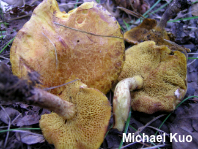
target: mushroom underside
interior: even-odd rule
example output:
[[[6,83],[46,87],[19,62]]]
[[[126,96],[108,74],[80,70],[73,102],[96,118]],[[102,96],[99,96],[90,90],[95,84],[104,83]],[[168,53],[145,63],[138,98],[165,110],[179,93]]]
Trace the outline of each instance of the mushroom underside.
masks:
[[[151,41],[145,41],[126,50],[126,60],[122,71],[117,81],[122,81],[127,78],[131,78],[138,75],[143,78],[143,83],[142,88],[137,90],[131,91],[131,101],[128,103],[131,103],[132,110],[146,113],[151,114],[158,111],[166,111],[168,112],[173,111],[178,104],[183,98],[187,90],[187,86],[186,79],[187,71],[186,58],[184,54],[178,51],[171,51],[166,45],[160,46],[155,45],[155,42]],[[119,122],[123,124],[114,124],[118,126],[118,125],[123,126],[125,122]],[[115,114],[115,120],[117,116],[121,115],[113,113]],[[128,110],[127,106],[121,109],[125,109]],[[120,110],[120,111],[116,113],[125,113]],[[117,95],[117,91],[115,91],[114,94]],[[123,127],[118,129],[123,130]],[[128,93],[126,92],[123,96],[124,96]],[[116,96],[115,99],[120,98]],[[124,84],[122,88],[125,88]],[[115,105],[118,107],[121,105]],[[115,107],[113,107],[113,108],[115,112]]]
[[[74,117],[70,119],[65,119],[54,113],[42,115],[41,119],[39,123],[43,134],[45,138],[50,144],[54,144],[56,149],[66,149],[64,148],[73,149],[78,149],[82,148],[91,149],[95,149],[99,148],[103,141],[109,122],[111,114],[111,107],[109,102],[106,96],[102,93],[96,89],[86,87],[80,81],[76,81],[76,82],[69,84],[64,90],[60,96],[61,98],[74,104],[76,108],[76,113]]]
[[[126,51],[126,61],[123,69],[118,79],[119,81],[125,78],[132,77],[136,75],[139,75],[143,77],[143,85],[142,89],[136,91],[131,95],[132,101],[131,103],[133,110],[149,113],[153,113],[157,111],[170,111],[174,110],[175,106],[181,101],[185,94],[187,89],[186,79],[187,71],[186,58],[184,54],[178,51],[171,51],[168,47],[164,46],[156,46],[154,41],[146,41],[138,45],[134,46]],[[176,96],[176,92],[180,92],[180,96]]]

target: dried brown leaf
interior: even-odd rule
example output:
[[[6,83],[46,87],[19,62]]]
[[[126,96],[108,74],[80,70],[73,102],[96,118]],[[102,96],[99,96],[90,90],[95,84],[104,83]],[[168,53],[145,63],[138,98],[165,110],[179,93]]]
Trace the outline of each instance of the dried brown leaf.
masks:
[[[15,109],[11,108],[5,108],[1,110],[0,113],[0,120],[5,123],[8,124],[9,124],[9,118],[10,120],[10,124],[11,122],[11,121],[15,119],[19,114],[20,116],[20,112]]]
[[[176,116],[174,120],[170,125],[169,123],[170,131],[175,136],[176,139],[173,139],[172,144],[173,149],[188,149],[189,147],[192,148],[197,148],[198,144],[198,124],[197,126],[198,118],[198,108],[197,110],[198,103],[193,103],[195,104],[190,104],[187,106],[182,106],[178,108],[175,112]],[[183,137],[185,138],[189,135],[192,136],[192,141],[188,142],[185,140],[183,142]],[[179,139],[180,136],[180,141]],[[176,142],[177,141],[179,142]]]
[[[198,16],[198,3],[196,3],[192,5],[192,15],[197,16]],[[197,0],[191,0],[191,2],[195,2]]]
[[[30,145],[38,143],[43,143],[45,140],[43,136],[43,135],[35,133],[28,131],[25,131],[21,132],[17,132],[16,135],[17,139],[22,142],[26,144]]]
[[[138,12],[142,14],[144,14],[150,7],[149,3],[145,0],[115,0],[116,4],[117,5],[121,7],[122,7],[132,10],[136,12]]]

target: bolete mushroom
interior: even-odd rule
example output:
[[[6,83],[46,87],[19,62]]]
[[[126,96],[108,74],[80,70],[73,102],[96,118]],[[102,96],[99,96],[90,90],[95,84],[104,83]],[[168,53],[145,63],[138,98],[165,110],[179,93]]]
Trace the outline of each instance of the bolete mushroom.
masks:
[[[124,54],[124,42],[122,38],[121,28],[115,18],[111,16],[109,12],[104,9],[101,5],[93,2],[88,2],[83,4],[77,8],[67,13],[63,12],[60,12],[56,0],[44,0],[34,11],[30,19],[17,34],[10,51],[10,58],[12,66],[13,75],[14,74],[20,77],[26,76],[28,72],[37,71],[41,76],[41,83],[44,88],[59,85],[65,83],[65,80],[75,77],[81,79],[83,83],[87,84],[90,87],[95,88],[105,93],[109,91],[112,85],[118,77],[123,66]],[[54,89],[50,92],[56,94],[60,93],[63,89],[63,87]]]
[[[42,115],[39,124],[43,134],[45,138],[50,144],[54,144],[56,149],[81,149],[79,148],[88,149],[95,149],[99,148],[104,139],[105,134],[108,126],[111,114],[111,106],[106,96],[96,89],[86,87],[86,85],[79,81],[76,81],[66,86],[66,88],[59,97],[74,104],[76,113],[71,119],[65,119],[57,114],[55,113],[48,114]]]
[[[153,19],[147,18],[145,18],[141,24],[124,33],[124,39],[131,44],[136,44],[140,43],[144,41],[152,40],[156,42],[159,45],[165,44],[163,43],[165,42],[164,39],[170,40],[169,39],[167,32],[163,29],[159,28],[158,27],[156,31],[157,23],[157,21]],[[163,35],[162,33],[163,31]]]
[[[145,41],[126,50],[126,59],[125,64],[121,73],[118,79],[119,83],[117,85],[114,93],[115,95],[113,99],[113,108],[114,112],[115,124],[114,128],[116,128],[120,131],[124,130],[123,129],[125,120],[128,115],[128,112],[131,106],[134,111],[144,112],[150,114],[159,111],[165,111],[169,112],[174,110],[176,106],[183,98],[185,94],[187,89],[186,76],[187,73],[186,58],[184,54],[178,51],[171,51],[166,45],[157,46],[154,41]],[[131,86],[133,86],[133,89],[138,89],[131,92],[131,98],[125,90],[129,91]],[[135,81],[131,82],[126,86],[126,79],[133,78]],[[142,86],[141,77],[143,80],[143,84]],[[138,78],[134,79],[136,75]],[[125,103],[132,103],[130,104],[123,104]],[[116,114],[121,113],[123,114]]]
[[[36,105],[51,110],[57,113],[46,114],[41,117],[40,124],[43,134],[45,138],[49,143],[54,144],[56,149],[77,149],[81,148],[86,149],[95,149],[99,148],[104,139],[104,138],[108,125],[111,115],[111,106],[107,98],[103,93],[96,89],[89,88],[79,80],[68,80],[64,90],[59,97],[53,94],[35,87],[35,83],[38,80],[33,77],[37,75],[29,75],[29,80],[20,79],[12,74],[6,65],[0,64],[0,102],[5,101],[20,102],[24,102],[31,105]]]

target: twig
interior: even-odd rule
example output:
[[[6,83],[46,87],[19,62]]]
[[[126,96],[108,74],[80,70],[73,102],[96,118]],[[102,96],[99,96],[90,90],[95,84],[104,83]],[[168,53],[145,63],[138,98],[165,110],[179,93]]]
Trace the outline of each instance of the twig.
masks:
[[[18,118],[18,117],[22,115],[20,112],[12,121],[11,124],[13,124]]]
[[[48,91],[52,89],[64,86],[70,83],[72,83],[78,80],[79,80],[81,79],[76,79],[74,80],[69,82],[56,86],[55,86],[48,88],[43,89],[43,90]]]
[[[140,127],[137,132],[134,133],[137,134],[138,132],[138,134],[142,131],[148,126],[156,120],[164,116],[165,116],[165,114],[161,114],[163,115],[160,115],[156,117],[150,121],[144,126]]]
[[[56,71],[58,67],[58,59],[57,54],[57,50],[53,42],[42,32],[42,33],[50,42],[53,46],[55,51],[56,63]]]
[[[195,58],[193,61],[188,64],[187,63],[187,67],[188,67],[197,60]],[[197,56],[196,58],[198,58]]]
[[[145,19],[146,18],[142,15],[138,13],[127,9],[122,7],[117,6],[118,9],[122,10],[128,14],[132,15],[138,18],[142,17],[143,18]]]
[[[31,5],[37,1],[39,0],[34,0],[34,1],[29,4]]]
[[[164,29],[166,27],[167,21],[176,16],[179,11],[180,13],[180,11],[185,9],[189,7],[187,0],[173,0],[173,1],[170,5],[166,10],[164,14],[162,16],[160,20],[160,21],[157,26],[162,29]]]
[[[64,6],[77,4],[82,4],[82,2],[78,2],[76,3],[70,3],[60,4],[59,7],[63,7]]]
[[[9,121],[8,124],[8,129],[7,127],[8,131],[10,128],[10,124],[11,120],[8,114],[2,106],[0,106],[3,111],[4,111],[7,116]],[[7,142],[9,135],[9,130],[6,135],[5,143],[4,144],[4,148],[6,148]]]
[[[152,126],[148,126],[146,127],[151,128],[158,131],[159,132],[164,133],[168,136],[170,135],[168,134],[164,131],[160,129],[156,128]]]
[[[28,14],[14,18],[7,20],[8,22],[11,21],[19,19],[30,16],[33,14],[31,13]]]
[[[142,138],[141,139],[142,142],[133,142],[129,144],[122,147],[121,149],[123,149],[132,145],[136,143],[142,144],[144,146],[149,146],[147,147],[151,146],[149,144],[144,142]],[[141,147],[141,149],[142,149],[142,148]]]
[[[189,55],[198,55],[198,53],[186,53]]]
[[[133,142],[131,143],[126,145],[121,148],[122,149],[123,149],[130,146],[134,144],[135,144],[140,142]]]
[[[100,35],[88,32],[81,30],[70,27],[60,24],[56,22],[54,22],[54,24],[65,27],[66,28],[67,28],[80,32],[88,34],[95,36],[108,37],[113,38],[117,38],[125,40],[124,39],[124,38],[116,36]]]
[[[10,60],[10,59],[5,57],[1,55],[0,54],[0,58],[7,59],[5,60]]]
[[[142,148],[140,149],[154,149],[162,147],[163,147],[167,146],[164,144],[162,145],[158,145],[150,147]]]

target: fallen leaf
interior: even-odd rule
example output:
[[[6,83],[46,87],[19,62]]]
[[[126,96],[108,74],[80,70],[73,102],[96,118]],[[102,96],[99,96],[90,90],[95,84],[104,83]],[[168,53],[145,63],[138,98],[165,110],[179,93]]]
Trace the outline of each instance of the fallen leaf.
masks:
[[[29,115],[23,116],[25,117],[20,118],[15,121],[16,126],[20,126],[18,127],[25,126],[29,126],[34,124],[38,124],[39,122],[40,116],[39,115],[35,113],[36,114]]]
[[[170,131],[172,134],[172,136],[175,135],[175,137],[172,137],[172,148],[175,149],[189,149],[189,147],[192,148],[197,148],[198,144],[198,123],[198,108],[197,110],[198,103],[195,103],[191,104],[178,107],[174,114],[177,115],[172,123],[169,123]],[[192,138],[191,142],[190,140],[190,135]]]
[[[10,119],[10,124],[14,118],[15,119],[19,114],[20,116],[20,112],[12,108],[3,108],[5,109],[1,109],[0,114],[0,120],[5,123],[8,124],[9,124],[9,117]]]
[[[16,136],[19,141],[21,141],[26,144],[30,145],[38,143],[42,143],[46,141],[45,140],[43,136],[43,135],[35,133],[28,131],[24,131],[22,132],[18,132],[17,131]]]
[[[150,7],[149,3],[145,0],[115,0],[116,5],[132,10],[136,12],[138,12],[142,14],[144,14]]]
[[[196,3],[192,5],[192,15],[197,16],[198,16],[198,3]],[[197,0],[191,0],[191,2],[195,2]]]

